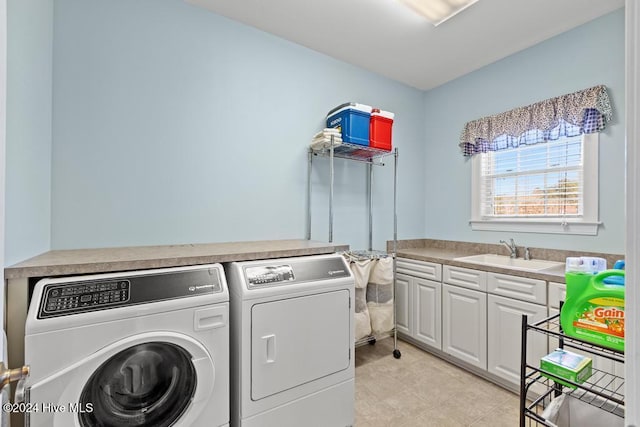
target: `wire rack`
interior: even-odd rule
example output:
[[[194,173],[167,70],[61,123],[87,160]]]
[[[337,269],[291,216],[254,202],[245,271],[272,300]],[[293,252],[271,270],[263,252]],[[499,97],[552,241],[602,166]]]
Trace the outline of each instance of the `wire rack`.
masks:
[[[527,331],[533,331],[557,338],[560,348],[568,347],[580,350],[618,362],[624,363],[624,353],[595,345],[563,334],[559,319],[560,314],[557,314],[546,319],[529,325],[526,316],[523,316],[522,329],[521,405],[520,426],[540,426],[557,427],[545,418],[545,411],[553,401],[563,394],[577,400],[619,417],[624,417],[624,378],[608,372],[593,368],[591,377],[583,383],[578,383],[556,376],[552,373],[541,369],[528,363],[526,359]],[[559,379],[572,387],[560,384]]]
[[[533,324],[529,325],[527,329],[536,331],[550,336],[554,336],[559,339],[561,344],[565,347],[569,347],[586,351],[592,354],[600,356],[619,362],[624,363],[624,353],[612,349],[608,349],[576,338],[565,335],[562,331],[560,323],[560,314],[556,314]]]
[[[366,146],[342,142],[341,143],[333,145],[333,156],[337,158],[342,158],[370,163],[378,165],[384,165],[383,158],[387,156],[394,155],[394,151],[388,151]],[[310,149],[315,156],[330,157],[331,143],[328,143],[320,147]]]
[[[366,146],[342,142],[337,143],[332,135],[330,140],[321,146],[309,147],[308,153],[307,230],[307,239],[311,240],[311,230],[312,226],[311,215],[311,194],[312,190],[311,175],[314,157],[327,157],[329,169],[329,214],[328,241],[333,243],[333,221],[334,217],[333,210],[334,188],[334,159],[339,158],[366,163],[368,171],[368,189],[367,193],[369,217],[368,226],[369,230],[368,241],[368,247],[366,251],[351,251],[351,258],[356,259],[376,259],[389,256],[393,258],[393,275],[394,279],[393,294],[395,299],[395,278],[396,268],[395,255],[397,251],[397,182],[398,148],[388,151]],[[373,166],[384,166],[383,159],[392,155],[393,175],[393,244],[391,253],[373,250]],[[393,302],[393,329],[387,334],[381,334],[380,337],[392,335],[394,340],[394,357],[398,359],[402,356],[397,344],[396,303]],[[357,344],[367,342],[373,345],[376,341],[377,336],[370,336],[359,340]]]
[[[396,255],[385,251],[373,250],[351,250],[342,253],[344,257],[351,261],[372,260],[389,257],[390,256],[394,256]]]

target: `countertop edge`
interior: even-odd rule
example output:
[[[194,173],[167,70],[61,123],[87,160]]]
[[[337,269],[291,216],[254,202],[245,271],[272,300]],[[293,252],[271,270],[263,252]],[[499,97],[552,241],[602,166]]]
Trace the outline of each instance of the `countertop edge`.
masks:
[[[553,268],[545,271],[526,271],[518,269],[506,268],[467,262],[456,260],[454,258],[465,256],[470,254],[460,252],[460,253],[444,250],[439,254],[433,252],[438,252],[438,249],[413,248],[404,250],[398,250],[396,254],[397,257],[413,259],[420,261],[430,262],[477,270],[530,278],[544,280],[550,282],[565,283],[565,274],[564,267],[557,269]],[[425,252],[423,255],[419,252]]]
[[[134,258],[128,260],[77,262],[71,262],[63,264],[48,264],[29,266],[11,266],[4,269],[4,276],[6,280],[36,277],[59,276],[133,270],[138,270],[216,263],[221,263],[239,261],[247,261],[272,258],[280,258],[326,254],[350,250],[348,245],[328,243],[324,246],[292,248],[280,249],[276,248],[253,251],[242,251],[223,254],[201,255],[189,255],[182,257]]]

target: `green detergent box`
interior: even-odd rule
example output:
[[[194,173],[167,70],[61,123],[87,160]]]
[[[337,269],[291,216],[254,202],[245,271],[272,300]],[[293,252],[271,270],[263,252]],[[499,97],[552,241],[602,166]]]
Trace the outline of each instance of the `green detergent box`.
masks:
[[[540,359],[540,368],[556,376],[557,378],[541,373],[546,377],[574,389],[577,387],[558,378],[566,379],[579,384],[584,383],[592,374],[592,362],[591,358],[562,349],[556,349],[556,350]]]

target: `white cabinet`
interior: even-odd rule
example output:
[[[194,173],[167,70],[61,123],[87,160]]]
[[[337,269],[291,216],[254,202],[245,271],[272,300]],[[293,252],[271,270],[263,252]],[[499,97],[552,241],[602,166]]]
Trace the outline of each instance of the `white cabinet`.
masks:
[[[447,265],[443,265],[443,283],[454,285],[480,291],[487,291],[487,273],[483,271]]]
[[[528,315],[530,324],[548,317],[549,306],[557,308],[559,300],[564,299],[564,284],[551,282],[548,287],[544,280],[449,265],[443,265],[407,259],[398,258],[396,281],[397,326],[399,331],[424,347],[435,348],[447,354],[452,361],[458,360],[468,365],[484,371],[497,382],[512,389],[520,385],[520,363],[522,314]],[[557,343],[550,342],[546,335],[529,332],[528,360],[538,360],[556,347]],[[610,361],[602,359],[595,363],[608,371],[615,370]]]
[[[395,281],[395,294],[396,316],[396,328],[398,332],[410,335],[410,323],[411,325],[410,316],[409,304],[410,298],[410,284],[412,278],[403,274],[396,274]]]
[[[442,277],[442,266],[443,265],[424,261],[420,261],[406,258],[397,258],[396,263],[396,272],[399,273],[440,282]]]
[[[488,293],[543,305],[546,305],[547,295],[546,288],[544,280],[536,279],[525,277],[489,272],[487,275],[487,289]]]
[[[415,286],[413,288],[414,293],[413,298],[414,320],[413,325],[415,329],[413,337],[417,340],[423,343],[439,350],[442,348],[441,339],[441,295],[442,285],[441,283],[423,279],[414,279]]]
[[[547,318],[547,307],[540,305],[489,294],[488,299],[487,317],[488,341],[488,371],[493,374],[515,385],[519,385],[520,377],[522,314],[529,315],[529,324]],[[538,360],[547,353],[547,340],[545,335],[531,332],[527,348],[528,360]]]
[[[440,281],[441,275],[441,264],[398,258],[396,268],[396,311],[397,331],[427,346],[438,350],[442,350],[441,338],[442,334],[441,323],[441,295],[442,285]]]
[[[561,300],[562,302],[566,301],[566,285],[562,283],[553,282],[549,282],[549,288],[548,292],[549,296],[549,307],[552,308],[559,309]]]
[[[443,351],[456,358],[487,371],[516,386],[520,382],[521,320],[522,314],[527,314],[531,321],[543,320],[547,315],[547,294],[545,281],[531,278],[445,265],[443,269]],[[528,350],[534,357],[541,357],[547,353],[547,341],[544,336],[538,336]]]
[[[487,272],[454,266],[446,265],[443,268],[442,321],[442,350],[455,358],[482,369],[487,369]]]
[[[486,293],[448,284],[442,284],[442,337],[443,351],[465,362],[482,369],[487,369],[487,304]]]
[[[515,386],[519,385],[520,381],[521,327],[523,314],[529,316],[529,323],[541,320],[547,317],[547,291],[546,282],[542,280],[504,274],[489,272],[487,276],[488,306],[488,371]],[[548,344],[545,335],[530,333],[532,341],[527,350],[530,360],[538,360],[547,353]]]

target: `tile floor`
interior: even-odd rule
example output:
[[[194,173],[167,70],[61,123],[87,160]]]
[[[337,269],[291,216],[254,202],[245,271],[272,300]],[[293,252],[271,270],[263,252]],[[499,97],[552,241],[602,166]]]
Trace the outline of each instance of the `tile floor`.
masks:
[[[398,341],[398,347],[403,354],[400,360],[392,358],[393,338],[379,340],[375,345],[367,345],[356,348],[356,393],[355,398],[357,427],[380,427],[384,426],[403,427],[455,427],[462,426],[485,427],[517,427],[519,422],[519,400],[518,396],[440,359],[405,342]]]

